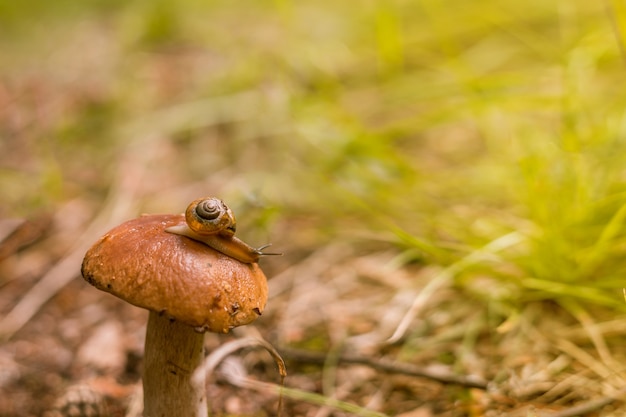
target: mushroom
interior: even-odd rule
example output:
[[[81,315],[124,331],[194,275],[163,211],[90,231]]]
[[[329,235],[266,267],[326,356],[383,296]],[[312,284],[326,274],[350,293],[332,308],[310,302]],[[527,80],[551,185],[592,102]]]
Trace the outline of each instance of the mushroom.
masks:
[[[146,215],[119,225],[100,238],[86,253],[81,270],[84,279],[97,288],[110,293],[132,304],[149,310],[145,344],[143,384],[144,394],[144,417],[179,416],[206,416],[208,412],[204,378],[194,377],[194,371],[200,367],[204,358],[204,331],[224,333],[235,327],[250,323],[260,316],[266,304],[268,291],[266,278],[257,262],[245,263],[191,238],[164,230],[180,226],[185,220],[183,215]]]

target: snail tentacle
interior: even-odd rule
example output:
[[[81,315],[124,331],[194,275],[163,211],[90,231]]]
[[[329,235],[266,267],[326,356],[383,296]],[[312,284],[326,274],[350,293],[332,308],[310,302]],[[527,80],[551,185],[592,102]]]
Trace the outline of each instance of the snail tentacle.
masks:
[[[262,252],[263,250],[264,249],[269,247],[273,245],[271,243],[267,243],[269,244],[266,244],[257,248],[255,248],[255,252],[260,256],[282,256],[283,254],[284,253],[266,252]]]

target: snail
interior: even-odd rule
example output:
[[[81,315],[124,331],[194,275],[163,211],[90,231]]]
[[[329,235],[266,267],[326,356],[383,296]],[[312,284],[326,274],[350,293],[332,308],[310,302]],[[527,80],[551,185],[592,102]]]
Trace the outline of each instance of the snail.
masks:
[[[256,263],[261,256],[274,255],[282,255],[278,253],[268,253],[263,251],[269,244],[255,249],[234,236],[236,229],[236,221],[233,213],[222,200],[212,197],[205,197],[193,201],[187,208],[185,214],[185,223],[167,228],[166,232],[185,236],[203,243],[224,254],[245,263]]]

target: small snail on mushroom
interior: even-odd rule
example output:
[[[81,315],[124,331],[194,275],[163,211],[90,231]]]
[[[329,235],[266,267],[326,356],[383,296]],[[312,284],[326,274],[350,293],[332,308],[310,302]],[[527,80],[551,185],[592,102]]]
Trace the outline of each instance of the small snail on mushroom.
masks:
[[[256,263],[261,256],[274,255],[282,255],[279,253],[269,253],[261,251],[269,246],[268,244],[255,249],[233,235],[236,230],[236,221],[233,213],[224,202],[217,198],[211,197],[205,197],[193,201],[187,208],[185,214],[185,223],[170,227],[164,230],[171,233],[182,235],[203,243],[224,254],[245,263]]]

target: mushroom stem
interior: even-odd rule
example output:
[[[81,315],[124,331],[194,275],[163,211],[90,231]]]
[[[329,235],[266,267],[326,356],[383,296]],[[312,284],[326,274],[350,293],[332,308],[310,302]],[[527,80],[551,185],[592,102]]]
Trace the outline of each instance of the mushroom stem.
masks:
[[[208,411],[205,389],[205,378],[193,379],[195,370],[200,367],[204,358],[204,333],[198,333],[191,327],[180,322],[171,320],[164,315],[150,311],[146,334],[145,346],[143,387],[144,393],[144,417],[167,417],[172,416],[207,417]]]

